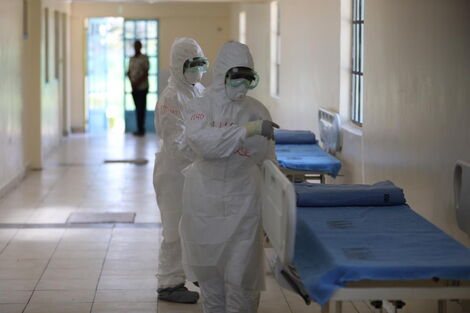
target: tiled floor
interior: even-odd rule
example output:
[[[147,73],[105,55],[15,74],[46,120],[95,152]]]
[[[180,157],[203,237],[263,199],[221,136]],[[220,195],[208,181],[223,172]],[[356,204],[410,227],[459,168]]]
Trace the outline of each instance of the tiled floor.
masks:
[[[157,284],[155,276],[160,237],[159,216],[152,185],[152,177],[154,154],[157,150],[156,137],[135,138],[128,136],[72,136],[64,140],[60,148],[47,158],[43,171],[31,171],[20,185],[0,200],[0,313],[109,313],[145,313],[149,312],[170,313],[202,312],[199,305],[177,305],[157,301],[155,291]],[[262,295],[259,313],[308,313],[320,312],[320,307],[315,304],[308,306],[296,295],[280,287],[268,271],[267,276],[267,290]],[[130,212],[136,212],[136,227],[125,227],[119,224],[115,227],[98,225],[74,227],[64,224],[71,212]],[[404,312],[435,312],[435,302],[412,302]],[[343,313],[366,313],[373,312],[365,302],[345,303]],[[104,159],[128,159],[147,158],[150,162],[145,165],[119,164],[103,164]]]

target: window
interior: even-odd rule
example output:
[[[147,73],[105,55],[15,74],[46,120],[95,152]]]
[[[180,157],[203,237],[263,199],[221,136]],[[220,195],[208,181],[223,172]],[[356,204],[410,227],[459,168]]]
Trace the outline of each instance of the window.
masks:
[[[23,0],[23,39],[28,39],[28,7],[27,0]]]
[[[124,67],[127,71],[130,59],[134,54],[134,44],[135,40],[140,40],[143,46],[142,53],[146,54],[149,58],[149,62],[150,66],[148,80],[149,78],[149,91],[147,101],[147,111],[153,111],[158,98],[158,71],[159,51],[158,53],[159,27],[158,20],[152,19],[147,20],[145,19],[141,20],[127,19],[124,22]],[[132,90],[129,79],[124,75],[125,90],[124,105],[126,111],[134,111],[134,103],[132,99]]]
[[[279,81],[280,71],[280,49],[281,45],[280,28],[280,17],[279,2],[274,0],[271,4],[271,66],[270,85],[271,95],[274,97],[279,97],[280,93],[280,85]]]
[[[59,80],[60,60],[60,14],[58,11],[54,11],[54,62],[55,78]]]
[[[246,44],[246,13],[245,11],[241,11],[239,14],[239,42]]]
[[[45,69],[45,82],[48,83],[49,81],[49,9],[45,7],[44,12],[44,35],[45,40],[44,42],[45,46],[44,57],[45,65],[44,63]]]
[[[353,0],[352,17],[352,77],[351,112],[351,121],[356,124],[362,126],[363,120],[363,108],[364,78],[363,80],[364,73],[363,69],[364,67],[363,63],[364,55],[364,0]]]

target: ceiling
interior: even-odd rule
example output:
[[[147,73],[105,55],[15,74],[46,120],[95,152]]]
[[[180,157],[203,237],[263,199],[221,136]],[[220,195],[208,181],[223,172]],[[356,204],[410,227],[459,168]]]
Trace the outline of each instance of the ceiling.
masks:
[[[158,3],[254,3],[267,2],[270,0],[71,0],[71,2],[104,2],[113,3],[111,2],[118,3],[151,3],[149,4]]]

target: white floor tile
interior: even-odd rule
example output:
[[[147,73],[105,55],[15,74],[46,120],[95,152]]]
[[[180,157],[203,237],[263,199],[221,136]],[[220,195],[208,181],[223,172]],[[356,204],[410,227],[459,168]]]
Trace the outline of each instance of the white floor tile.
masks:
[[[26,308],[25,313],[89,313],[91,309],[92,303],[78,303],[71,302],[67,303],[30,303]]]
[[[18,304],[27,303],[31,296],[32,292],[33,291],[0,291],[0,304]]]
[[[19,259],[49,259],[52,255],[57,245],[57,242],[21,242],[17,241],[15,242],[11,242],[3,251],[0,255],[0,259],[10,259],[14,258]]]
[[[101,269],[103,264],[103,258],[86,258],[81,259],[73,258],[59,258],[53,257],[50,261],[47,268],[50,269],[90,269],[88,268],[95,269]]]
[[[11,240],[18,230],[16,229],[0,229],[0,241],[5,242],[7,242]]]
[[[39,278],[34,280],[28,279],[0,279],[0,292],[3,291],[32,291],[37,283]]]
[[[163,301],[159,301],[158,304],[158,308],[157,312],[160,313],[203,313],[203,311],[200,303],[196,304],[179,304],[171,303]]]
[[[5,313],[22,313],[26,305],[27,304],[0,304],[0,312]]]
[[[52,257],[57,258],[65,258],[82,259],[99,258],[104,259],[106,254],[106,250],[102,249],[96,250],[88,250],[80,249],[82,250],[66,249],[57,249]]]
[[[0,254],[0,280],[38,280],[45,268],[47,264],[48,259],[22,259],[16,258],[14,254],[11,258],[1,258]]]
[[[95,290],[98,282],[98,277],[91,277],[93,278],[76,279],[78,278],[46,279],[42,278],[37,285],[36,290],[64,290],[68,291],[73,290]]]
[[[116,290],[118,289],[125,290],[148,289],[157,290],[157,281],[156,277],[147,275],[145,276],[101,276],[98,287],[98,289]]]
[[[128,303],[120,302],[113,303],[94,303],[91,313],[131,313],[129,312],[136,313],[157,313],[157,304],[153,302],[149,303],[141,302],[132,302]]]
[[[40,291],[40,290],[34,292],[29,304],[36,304],[43,303],[47,304],[66,303],[73,303],[92,302],[94,297],[94,290],[56,290]]]
[[[110,302],[152,302],[157,302],[157,295],[156,290],[150,289],[141,289],[139,290],[98,290],[95,298],[95,302],[99,303]]]
[[[76,243],[82,242],[91,243],[103,243],[107,244],[110,239],[112,233],[112,229],[93,229],[80,228],[76,229],[67,229],[65,232],[61,243],[75,243],[70,247],[74,247]]]

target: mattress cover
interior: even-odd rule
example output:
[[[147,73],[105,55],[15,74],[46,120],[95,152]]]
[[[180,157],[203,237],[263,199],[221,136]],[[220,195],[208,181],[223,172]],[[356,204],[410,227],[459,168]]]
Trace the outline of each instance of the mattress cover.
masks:
[[[470,280],[470,250],[449,236],[413,211],[407,204],[396,206],[298,207],[294,258],[294,262],[303,283],[312,298],[321,305],[325,304],[337,289],[344,286],[349,282],[365,280],[405,280],[437,278],[455,280]]]
[[[333,156],[326,152],[319,146],[316,144],[276,144],[275,149],[278,163],[281,167],[292,170],[298,171],[319,173],[322,174],[327,174],[333,177],[337,176],[341,168],[341,162]]]

